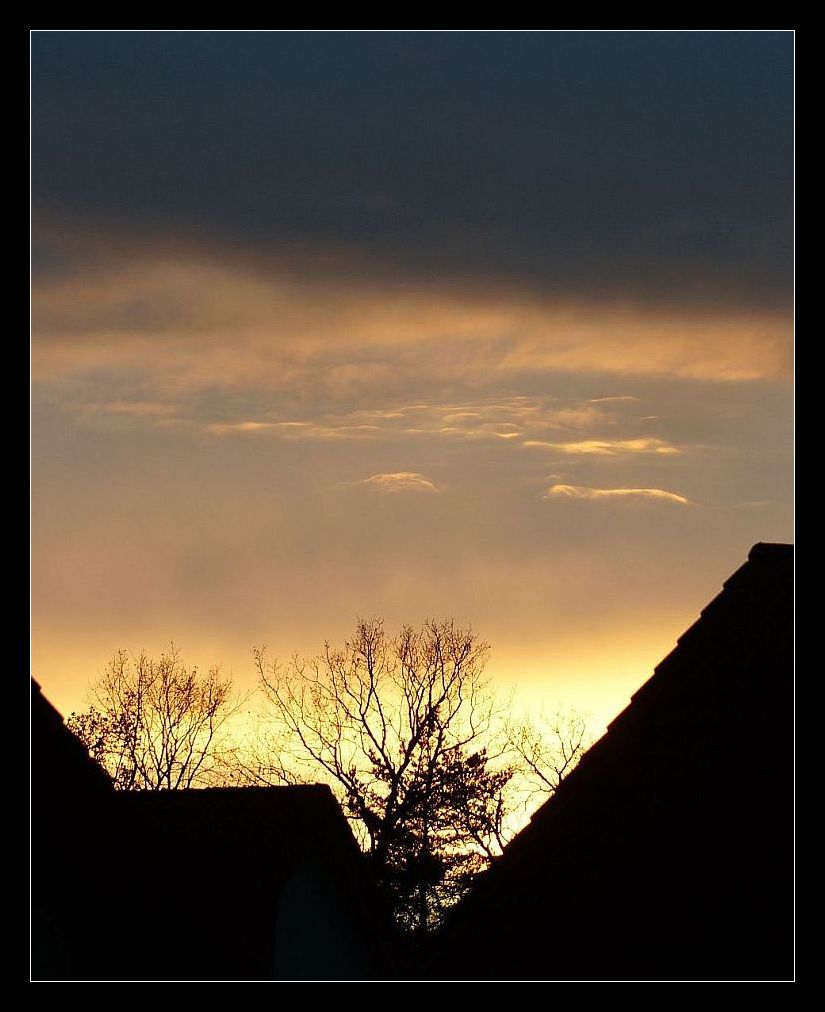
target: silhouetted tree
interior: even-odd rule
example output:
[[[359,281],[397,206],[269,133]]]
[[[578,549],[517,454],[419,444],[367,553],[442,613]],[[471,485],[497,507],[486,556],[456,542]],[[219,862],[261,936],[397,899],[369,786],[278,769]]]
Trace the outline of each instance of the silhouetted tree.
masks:
[[[554,793],[563,779],[573,770],[591,743],[586,717],[573,710],[558,710],[550,716],[540,714],[537,718],[507,719],[504,728],[506,747],[512,758],[513,765],[531,797],[538,795],[542,801]]]
[[[513,771],[496,765],[486,745],[497,706],[483,669],[490,648],[469,629],[458,628],[453,621],[429,621],[419,630],[406,625],[395,638],[386,636],[381,619],[357,622],[354,636],[338,650],[326,644],[323,653],[309,661],[296,657],[284,668],[265,664],[263,649],[255,652],[262,687],[290,734],[292,758],[296,763],[324,773],[335,788],[393,904],[399,924],[420,935],[439,924],[445,910],[465,892],[474,876],[501,850],[506,809],[505,790]]]
[[[124,650],[118,650],[90,689],[91,707],[82,713],[71,713],[66,725],[83,741],[92,757],[109,773],[116,788],[124,790],[158,790],[197,786],[221,782],[227,777],[234,751],[221,736],[227,722],[243,701],[233,699],[231,679],[222,677],[217,666],[203,674],[185,665],[174,645],[156,661],[143,652],[133,658]]]

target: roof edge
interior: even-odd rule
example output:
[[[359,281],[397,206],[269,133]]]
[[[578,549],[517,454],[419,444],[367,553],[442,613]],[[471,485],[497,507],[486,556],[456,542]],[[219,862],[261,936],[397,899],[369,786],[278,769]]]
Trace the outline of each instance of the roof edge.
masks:
[[[794,545],[791,543],[781,543],[759,542],[753,545],[748,554],[748,561],[756,561],[764,559],[783,558],[792,558],[794,553]]]

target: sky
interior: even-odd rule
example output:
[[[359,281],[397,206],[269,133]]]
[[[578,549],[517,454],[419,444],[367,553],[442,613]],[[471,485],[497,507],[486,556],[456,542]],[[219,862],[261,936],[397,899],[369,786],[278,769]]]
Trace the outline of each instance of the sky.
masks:
[[[451,615],[491,643],[490,675],[532,712],[571,706],[591,715],[596,732],[616,715],[758,541],[792,541],[793,36],[791,32],[32,32],[32,665],[47,697],[64,713],[83,707],[87,685],[118,648],[158,653],[173,640],[190,664],[223,666],[241,686],[254,684],[253,646],[280,660],[344,641],[358,616],[383,616],[388,629]]]

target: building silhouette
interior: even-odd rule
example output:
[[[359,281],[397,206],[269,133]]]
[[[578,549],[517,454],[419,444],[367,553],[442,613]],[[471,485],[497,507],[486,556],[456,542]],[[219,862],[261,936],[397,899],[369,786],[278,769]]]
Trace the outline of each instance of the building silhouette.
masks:
[[[32,681],[32,977],[36,980],[354,980],[411,977],[438,980],[783,980],[793,978],[793,547],[758,543],[623,711],[458,907],[413,966],[399,971],[397,939],[342,811],[325,785],[118,793]]]
[[[756,544],[745,563],[726,583],[622,712],[454,914],[418,971],[427,978],[525,980],[789,980],[793,974],[793,553],[791,545]]]
[[[326,785],[195,789],[168,791],[117,791],[32,682],[32,979],[37,980],[358,980],[382,977],[394,964],[393,927],[338,803]]]

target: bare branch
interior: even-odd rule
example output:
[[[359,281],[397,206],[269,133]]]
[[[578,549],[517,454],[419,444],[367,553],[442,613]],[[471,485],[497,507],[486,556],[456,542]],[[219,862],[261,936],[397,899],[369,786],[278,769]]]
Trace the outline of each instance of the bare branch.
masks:
[[[465,891],[472,877],[500,852],[507,809],[504,789],[512,774],[508,766],[492,769],[486,747],[496,705],[483,671],[490,648],[469,629],[460,628],[452,621],[428,620],[419,630],[405,625],[394,638],[387,635],[381,619],[357,619],[354,635],[338,650],[327,643],[317,658],[294,658],[284,667],[265,663],[263,650],[254,651],[260,684],[284,733],[292,759],[325,777],[337,791],[345,811],[373,861],[403,925],[419,933],[435,926],[445,909]]]
[[[132,657],[124,650],[118,650],[90,690],[93,705],[85,714],[72,714],[66,724],[83,740],[93,757],[109,772],[118,790],[158,790],[207,785],[225,780],[237,751],[225,733],[229,721],[247,701],[249,697],[233,698],[231,678],[222,676],[217,666],[204,675],[183,663],[179,649],[173,645],[155,661],[144,652]]]

